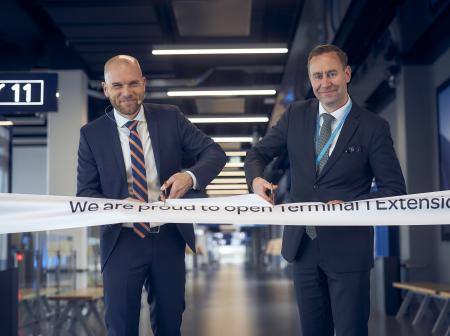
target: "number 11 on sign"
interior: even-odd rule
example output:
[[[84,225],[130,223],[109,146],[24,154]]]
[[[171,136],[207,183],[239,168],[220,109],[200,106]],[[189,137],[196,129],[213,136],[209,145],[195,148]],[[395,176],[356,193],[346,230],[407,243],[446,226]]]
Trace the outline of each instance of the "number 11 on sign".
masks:
[[[11,87],[11,88],[14,92],[14,100],[15,102],[19,102],[20,100],[20,84],[16,84]],[[22,89],[26,92],[26,94],[25,98],[26,102],[30,102],[31,100],[31,84],[29,83],[27,84],[25,84]],[[0,89],[1,91],[1,87]]]

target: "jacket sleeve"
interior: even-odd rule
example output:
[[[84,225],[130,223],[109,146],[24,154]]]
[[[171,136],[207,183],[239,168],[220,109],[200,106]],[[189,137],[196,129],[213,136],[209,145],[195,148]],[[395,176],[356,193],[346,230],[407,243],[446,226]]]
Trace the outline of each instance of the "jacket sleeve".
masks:
[[[249,150],[246,156],[244,168],[247,182],[249,189],[252,190],[252,183],[255,178],[263,176],[265,167],[277,156],[281,154],[287,147],[287,138],[291,109],[291,105],[272,129],[270,129],[264,138]]]
[[[406,194],[406,189],[405,182],[398,159],[395,152],[390,132],[389,125],[384,119],[382,121],[375,131],[372,138],[370,147],[369,160],[372,171],[374,175],[377,188],[376,192],[372,192],[358,196],[356,200],[370,199],[374,198],[394,196]]]
[[[82,197],[104,198],[102,191],[100,182],[100,178],[96,161],[88,142],[86,136],[84,128],[82,128],[80,132],[80,140],[78,152],[77,184],[77,196]]]

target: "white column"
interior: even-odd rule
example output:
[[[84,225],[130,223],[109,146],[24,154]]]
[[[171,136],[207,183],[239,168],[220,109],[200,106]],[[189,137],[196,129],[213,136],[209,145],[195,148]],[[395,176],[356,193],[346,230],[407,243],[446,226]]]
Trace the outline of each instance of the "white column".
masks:
[[[435,92],[432,86],[430,66],[408,66],[404,65],[399,75],[397,90],[397,112],[399,116],[399,130],[403,129],[400,139],[400,159],[403,163],[404,172],[407,182],[408,193],[416,193],[434,191],[438,177],[436,145],[436,124],[434,107],[435,103]],[[408,271],[406,281],[423,281],[435,278],[437,273],[436,264],[436,243],[432,243],[435,238],[438,227],[419,226],[415,227],[400,227],[400,253],[402,261],[408,260],[417,265]]]
[[[58,109],[57,113],[49,113],[48,118],[48,150],[47,154],[48,164],[48,193],[51,195],[61,195],[74,196],[76,192],[77,160],[77,154],[79,139],[79,128],[87,122],[88,114],[88,98],[87,93],[88,83],[88,79],[85,73],[79,70],[58,71],[58,80],[59,92]],[[62,230],[60,233],[65,236],[72,236],[73,247],[76,252],[76,267],[79,269],[87,269],[88,254],[87,229],[76,229]],[[85,287],[87,284],[87,277],[81,277],[77,283],[77,287]]]

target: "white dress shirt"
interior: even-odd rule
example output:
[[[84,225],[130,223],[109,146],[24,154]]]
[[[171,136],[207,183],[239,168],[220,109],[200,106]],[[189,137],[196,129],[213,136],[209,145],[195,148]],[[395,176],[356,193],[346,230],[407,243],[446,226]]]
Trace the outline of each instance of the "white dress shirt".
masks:
[[[145,118],[143,106],[141,105],[140,110],[136,117],[132,120],[138,120],[137,131],[141,141],[144,153],[148,195],[148,201],[153,202],[159,199],[161,186],[157,172],[155,158],[150,136],[147,126],[147,122]],[[119,135],[122,152],[126,171],[127,183],[129,195],[133,195],[133,190],[132,181],[133,183],[132,171],[131,154],[129,144],[129,140],[130,130],[126,127],[126,123],[130,120],[123,116],[114,108],[114,115]],[[196,179],[193,173],[189,171],[185,171],[190,174],[193,180],[193,186],[196,187]],[[128,227],[133,227],[133,223],[124,223],[123,226]],[[157,223],[152,223],[151,226],[153,226]]]
[[[324,108],[320,102],[319,105],[320,127],[322,126],[323,122],[323,118],[321,117],[323,113],[329,113],[335,118],[332,123],[331,128],[332,126],[331,132],[335,132],[334,131],[344,117],[345,116],[345,112],[348,106],[350,105],[351,101],[350,97],[348,97],[348,99],[345,105],[338,109],[332,112],[327,112]],[[331,156],[331,154],[336,144],[342,129],[342,127],[337,133],[329,149],[329,156]]]

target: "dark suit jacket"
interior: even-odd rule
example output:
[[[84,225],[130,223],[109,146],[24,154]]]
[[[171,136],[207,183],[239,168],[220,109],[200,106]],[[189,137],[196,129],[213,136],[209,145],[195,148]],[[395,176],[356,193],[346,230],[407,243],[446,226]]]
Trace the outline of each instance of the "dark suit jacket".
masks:
[[[264,167],[284,149],[288,151],[291,173],[291,184],[290,197],[292,202],[327,202],[331,200],[351,201],[388,196],[400,195],[406,193],[404,180],[398,160],[394,151],[388,123],[376,115],[353,104],[352,110],[342,128],[335,147],[320,175],[316,176],[314,139],[319,106],[316,99],[293,103],[275,126],[267,134],[247,155],[245,163],[246,178],[250,187],[254,178],[263,176]],[[328,268],[333,271],[342,272],[365,270],[373,266],[373,227],[317,227],[318,237],[321,253]],[[285,228],[283,237],[282,254],[287,261],[294,261],[304,232],[304,226],[290,226]],[[378,187],[376,192],[370,193],[371,183],[374,176]]]
[[[197,177],[197,188],[202,189],[220,172],[226,161],[226,157],[222,149],[208,137],[186,119],[177,107],[169,105],[145,104],[144,110],[155,158],[157,172],[161,184],[171,176],[182,169],[182,156],[186,154],[196,158],[196,163],[188,169]],[[119,136],[113,113],[109,113],[86,125],[81,128],[78,161],[77,196],[122,199],[129,197],[125,168]],[[102,227],[100,247],[102,271],[116,243],[120,233],[121,225],[107,225]],[[195,237],[192,225],[179,224],[178,229],[188,245],[195,251]]]

